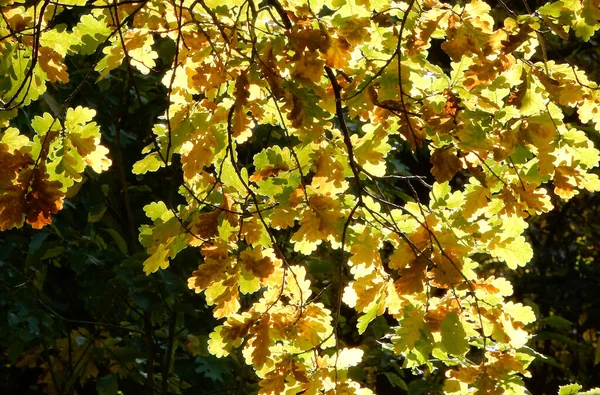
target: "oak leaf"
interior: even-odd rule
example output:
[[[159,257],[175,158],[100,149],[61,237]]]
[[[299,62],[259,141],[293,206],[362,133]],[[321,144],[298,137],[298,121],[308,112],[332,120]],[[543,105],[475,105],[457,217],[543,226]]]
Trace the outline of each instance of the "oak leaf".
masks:
[[[399,326],[395,328],[395,333],[391,338],[392,344],[396,353],[406,352],[414,348],[416,343],[422,336],[421,332],[426,325],[424,320],[425,314],[423,310],[419,309],[406,309],[403,318],[399,320]]]
[[[49,81],[54,82],[60,82],[65,84],[69,82],[69,77],[66,66],[63,62],[64,60],[62,56],[51,48],[47,47],[40,47],[39,52],[38,61],[40,66],[47,76]]]
[[[240,255],[240,259],[244,264],[246,269],[250,272],[255,276],[261,279],[265,279],[271,275],[274,271],[275,267],[274,263],[269,256],[263,256],[262,251],[257,248],[253,249],[247,249],[243,251]]]
[[[328,47],[325,53],[326,65],[331,68],[342,69],[346,67],[351,57],[351,47],[347,40],[343,38],[330,38]]]
[[[401,278],[395,281],[395,288],[400,297],[403,295],[407,295],[422,292],[424,289],[424,282],[426,279],[426,272],[428,261],[425,257],[421,256],[411,262],[410,267],[404,268],[397,271]]]
[[[452,180],[454,176],[462,167],[461,161],[454,152],[454,149],[450,148],[441,148],[435,150],[431,156],[430,160],[433,165],[431,172],[435,177],[437,182],[441,183]]]
[[[3,189],[0,195],[0,230],[2,231],[10,229],[15,227],[19,227],[23,224],[26,207],[25,193],[23,185],[11,185]]]
[[[25,147],[18,149],[13,149],[7,144],[0,142],[0,169],[3,169],[0,173],[0,189],[12,183],[12,181],[17,179],[20,171],[24,170],[34,163],[33,159]]]
[[[217,143],[213,133],[209,132],[200,135],[184,144],[181,149],[181,160],[184,176],[187,180],[191,180],[195,176],[201,172],[204,168],[210,166],[213,158],[213,148],[216,147]]]
[[[296,78],[305,79],[309,80],[315,83],[319,82],[324,73],[323,68],[325,64],[325,61],[319,58],[318,53],[314,52],[304,52],[296,62],[292,71],[292,76]]]
[[[25,208],[26,222],[31,225],[34,229],[40,229],[44,226],[52,222],[51,214],[56,214],[62,208],[65,195],[61,190],[62,184],[57,181],[50,181],[48,176],[44,170],[44,166],[39,166],[31,172],[31,184],[28,191],[25,196]]]
[[[249,346],[253,348],[252,353],[252,362],[259,370],[266,363],[271,353],[269,347],[271,344],[271,340],[269,335],[270,331],[270,316],[267,312],[261,318],[258,324],[249,331],[253,336],[249,342]]]
[[[234,109],[231,128],[233,136],[239,143],[248,139],[251,133],[249,130],[250,120],[247,116],[245,106],[247,106],[250,95],[248,78],[246,73],[241,73],[236,80],[234,93],[235,97]]]

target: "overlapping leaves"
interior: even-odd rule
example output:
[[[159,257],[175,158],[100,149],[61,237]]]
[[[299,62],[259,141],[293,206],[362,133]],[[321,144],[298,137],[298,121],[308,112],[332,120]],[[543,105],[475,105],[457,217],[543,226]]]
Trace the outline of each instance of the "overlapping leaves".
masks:
[[[449,367],[445,389],[449,393],[524,393],[521,378],[532,358],[522,351],[530,335],[524,327],[536,319],[530,307],[507,301],[513,291],[503,278],[487,273],[482,256],[501,262],[514,271],[532,258],[532,250],[523,234],[527,217],[552,210],[551,195],[567,200],[582,190],[600,191],[599,177],[592,172],[600,157],[580,125],[588,123],[600,131],[598,86],[573,65],[548,61],[541,27],[566,40],[570,30],[586,41],[600,28],[597,1],[551,3],[525,15],[510,14],[496,21],[488,4],[479,0],[456,6],[436,1],[297,1],[259,3],[234,1],[227,7],[216,1],[169,3],[158,2],[95,8],[70,30],[61,25],[48,27],[51,18],[38,7],[8,6],[0,33],[9,38],[1,44],[0,83],[5,111],[38,101],[49,83],[69,82],[65,56],[102,52],[94,68],[102,81],[121,66],[131,75],[152,73],[160,56],[158,42],[165,39],[175,46],[163,84],[168,93],[168,109],[148,134],[150,142],[133,168],[135,174],[181,169],[180,204],[159,201],[144,207],[151,224],[139,228],[139,240],[149,255],[143,266],[147,275],[165,268],[182,249],[198,248],[199,268],[190,274],[189,288],[204,294],[217,319],[226,319],[211,335],[209,351],[223,357],[239,346],[261,379],[261,393],[370,393],[346,374],[362,357],[362,350],[342,347],[336,331],[342,302],[358,312],[357,330],[362,334],[377,316],[386,315],[396,322],[383,345],[404,358],[405,367],[431,366],[432,356]],[[4,129],[0,146],[0,163],[6,171],[0,179],[0,229],[29,224],[39,229],[61,209],[68,188],[80,181],[87,166],[100,173],[110,165],[90,108],[67,109],[64,119],[46,113],[32,119],[33,140],[13,128]],[[392,172],[392,141],[402,141],[408,149],[428,146],[435,181],[428,196],[419,197],[410,183],[424,180]],[[335,300],[323,300],[313,291],[306,257],[324,250],[333,252],[336,272],[330,279],[341,292]],[[430,62],[431,39],[442,40],[441,48],[451,61],[446,69]],[[271,130],[262,150],[246,161],[244,155],[264,127]],[[400,200],[379,187],[389,179],[407,184]],[[38,29],[37,39],[19,34],[23,29]],[[466,180],[462,185],[450,183],[458,173]],[[565,112],[578,115],[577,123],[567,119]]]

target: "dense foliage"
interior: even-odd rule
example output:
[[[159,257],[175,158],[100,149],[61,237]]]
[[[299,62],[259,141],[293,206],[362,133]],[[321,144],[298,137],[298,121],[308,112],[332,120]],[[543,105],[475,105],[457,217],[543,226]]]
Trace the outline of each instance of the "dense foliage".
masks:
[[[0,1],[0,286],[1,385],[3,393],[89,394],[150,393],[369,394],[373,392],[515,394],[552,392],[574,380],[588,388],[600,384],[600,315],[597,285],[598,195],[600,180],[593,170],[600,158],[594,145],[600,125],[599,57],[600,1],[566,0],[535,5],[517,1],[444,3],[436,0],[124,0]],[[578,393],[579,385],[562,388],[561,393]]]

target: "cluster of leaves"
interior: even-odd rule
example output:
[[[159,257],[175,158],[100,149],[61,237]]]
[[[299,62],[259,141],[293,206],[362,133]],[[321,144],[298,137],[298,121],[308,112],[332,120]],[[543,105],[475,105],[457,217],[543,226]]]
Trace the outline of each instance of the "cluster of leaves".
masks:
[[[109,150],[100,143],[100,108],[72,104],[78,91],[95,78],[98,89],[109,89],[114,79],[127,86],[123,105],[140,111],[154,95],[162,95],[164,110],[137,136],[148,144],[140,150],[144,156],[126,169],[121,151],[125,116],[111,124],[125,205],[126,242],[113,228],[106,231],[122,254],[135,256],[138,239],[147,256],[139,266],[150,278],[169,273],[178,258],[198,267],[188,272],[188,287],[203,296],[218,321],[206,348],[214,356],[238,355],[258,374],[260,394],[299,393],[368,394],[373,391],[351,371],[364,357],[364,349],[349,342],[346,309],[355,312],[358,336],[376,323],[380,327],[377,345],[403,361],[401,367],[427,373],[444,369],[444,393],[526,394],[523,379],[537,352],[526,346],[532,335],[525,327],[537,320],[533,308],[511,300],[513,285],[488,263],[515,270],[526,265],[534,254],[524,235],[527,218],[553,209],[552,197],[567,201],[583,190],[600,191],[600,179],[592,171],[600,157],[581,124],[600,130],[600,87],[577,66],[548,58],[545,32],[558,38],[589,41],[600,27],[600,3],[596,0],[549,3],[536,10],[493,9],[481,0],[455,5],[432,0],[273,0],[259,3],[252,0],[141,1],[71,0],[30,3],[3,0],[0,27],[0,119],[2,130],[0,141],[0,229],[44,227],[78,191],[84,179],[96,177],[110,167]],[[77,378],[82,386],[102,368],[111,373],[102,385],[114,389],[117,376],[145,380],[151,393],[154,385],[153,356],[147,356],[145,377],[129,362],[119,362],[120,340],[99,325],[94,333],[75,326],[52,344],[30,349],[16,365],[42,367],[40,381],[48,393],[69,393]],[[142,326],[162,325],[164,313],[170,317],[161,374],[164,392],[182,390],[175,378],[169,379],[179,323],[175,291],[163,312],[152,315],[137,310]],[[143,207],[148,223],[136,230],[125,172],[131,177],[166,181],[168,192]],[[398,160],[401,152],[428,150],[434,184]],[[151,353],[155,345],[152,331],[135,329]],[[188,351],[199,356],[202,340],[189,333]],[[133,306],[123,313],[118,329],[128,328]],[[87,216],[91,227],[105,215],[102,209]],[[434,43],[449,61],[433,62]],[[160,92],[150,92],[148,81],[161,81]],[[72,91],[58,103],[51,92]],[[16,316],[15,326],[28,319]],[[83,76],[74,65],[85,65]]]
[[[515,272],[505,273],[515,285],[515,295],[521,300],[528,300],[537,308],[536,313],[539,318],[532,329],[536,335],[528,345],[544,354],[543,362],[532,367],[532,377],[528,379],[528,387],[532,393],[541,393],[567,382],[577,382],[589,388],[600,384],[597,379],[600,375],[600,345],[596,329],[600,312],[597,307],[600,301],[595,289],[599,273],[597,264],[599,251],[595,248],[592,239],[596,238],[599,230],[596,222],[591,220],[598,212],[598,194],[578,196],[567,203],[557,202],[557,208],[548,215],[537,218],[531,222],[528,234],[534,250],[534,257],[527,267]]]

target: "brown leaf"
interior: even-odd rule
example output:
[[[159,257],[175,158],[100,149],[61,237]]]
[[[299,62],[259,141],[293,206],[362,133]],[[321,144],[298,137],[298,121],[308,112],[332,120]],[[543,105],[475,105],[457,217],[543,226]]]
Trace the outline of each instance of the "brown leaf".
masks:
[[[369,37],[369,32],[368,27],[370,27],[370,19],[363,17],[361,18],[350,18],[339,30],[339,34],[345,38],[353,47],[361,43]]]
[[[210,213],[201,213],[197,215],[192,221],[191,226],[191,232],[199,237],[203,239],[208,239],[213,237],[218,234],[218,217],[220,213],[220,210],[216,210]]]
[[[434,151],[434,152],[431,156],[430,160],[433,165],[431,172],[434,176],[437,182],[441,183],[452,180],[454,176],[462,167],[461,160],[457,157],[452,148],[442,148]]]
[[[26,222],[31,225],[34,229],[40,229],[44,226],[52,222],[51,214],[55,214],[63,207],[63,200],[65,196],[64,192],[60,191],[62,184],[57,181],[49,181],[44,166],[40,166],[33,170],[32,180],[29,192],[25,195],[26,210],[25,208]]]
[[[263,256],[260,249],[247,249],[242,252],[240,257],[246,269],[250,272],[256,277],[264,279],[271,275],[275,269],[273,261],[268,257]]]
[[[249,120],[244,107],[247,105],[250,94],[248,89],[249,85],[248,79],[246,73],[242,73],[236,80],[234,93],[235,97],[234,112],[232,122],[233,137],[240,137],[247,129],[249,124]]]
[[[254,216],[248,220],[244,221],[242,226],[241,235],[248,244],[252,245],[259,242],[264,232],[264,227],[258,216]]]
[[[26,205],[25,200],[25,193],[22,185],[11,185],[3,190],[0,196],[0,231],[7,230],[16,227],[20,227],[23,223],[23,217]]]
[[[402,112],[403,112],[403,107],[401,102],[394,100],[389,99],[381,102],[375,101],[375,104],[383,108],[391,111]]]
[[[301,100],[296,95],[292,94],[292,109],[288,114],[286,118],[292,122],[292,127],[297,128],[301,127],[304,121],[304,106]]]
[[[434,14],[433,19],[426,19],[415,27],[412,34],[407,42],[407,54],[412,57],[416,57],[424,50],[428,47],[431,36],[437,28],[441,20],[446,17],[446,13]]]
[[[188,285],[190,289],[194,289],[198,293],[207,288],[216,282],[223,280],[225,277],[226,266],[228,262],[222,260],[208,259],[200,265],[197,270],[192,273],[192,277],[188,278]]]
[[[300,29],[299,25],[295,25],[293,30],[286,33],[291,44],[300,52],[307,50],[310,52],[321,51],[323,52],[327,50],[328,44],[327,36],[319,30],[313,29]]]
[[[276,166],[268,166],[256,172],[251,176],[250,176],[249,180],[255,182],[268,178],[272,176],[277,176],[280,171],[285,171],[289,170],[288,165],[283,164]]]
[[[251,333],[254,334],[251,344],[254,348],[252,352],[252,363],[259,369],[267,362],[268,358],[271,354],[269,347],[271,342],[269,335],[270,325],[269,327],[270,319],[270,315],[266,312],[262,317],[258,325],[251,329]]]
[[[439,288],[448,288],[462,281],[463,281],[462,268],[462,258],[454,253],[451,248],[446,248],[444,254],[437,252],[432,256],[432,261],[436,264],[435,268],[430,271],[431,284]]]
[[[465,204],[464,204],[462,212],[463,217],[468,220],[471,216],[481,208],[486,207],[491,199],[492,195],[488,188],[484,186],[478,185],[474,185],[472,190],[466,194]]]
[[[63,57],[51,48],[47,47],[40,47],[39,52],[38,61],[41,68],[46,74],[50,82],[54,82],[69,83],[69,77],[66,66],[63,62]]]
[[[224,201],[217,210],[221,212],[224,217],[230,224],[230,225],[235,227],[239,225],[238,215],[234,211],[233,205],[234,207],[235,202],[228,193],[223,194]]]
[[[443,305],[439,305],[434,309],[429,309],[425,317],[426,321],[428,322],[430,331],[435,332],[439,332],[441,328],[441,324],[446,317],[448,313],[448,307],[442,304]]]
[[[307,79],[313,82],[318,83],[323,75],[323,68],[325,64],[323,60],[319,58],[318,53],[310,52],[302,55],[295,64],[294,68],[292,71],[292,77],[302,79]]]
[[[17,178],[19,171],[33,164],[34,162],[32,158],[28,153],[17,150],[12,151],[11,153],[8,144],[0,143],[0,169],[3,169],[0,173],[0,188],[10,184]]]
[[[421,118],[403,113],[401,113],[399,124],[400,128],[399,131],[410,144],[413,150],[423,145],[423,142],[426,138],[425,124]]]
[[[214,299],[215,308],[213,310],[214,317],[218,319],[230,316],[238,311],[240,307],[239,293],[238,280],[238,276],[232,276],[223,282],[224,289],[222,293]]]
[[[285,91],[283,88],[283,80],[279,73],[277,69],[276,58],[273,53],[273,49],[271,45],[267,45],[263,50],[258,64],[270,87],[274,97],[277,99],[281,99],[285,96]]]
[[[448,89],[444,90],[444,92],[447,98],[447,100],[444,107],[444,114],[452,117],[456,117],[457,114],[460,109],[459,105],[461,101],[461,99],[455,95]]]
[[[426,278],[427,259],[423,256],[419,256],[418,258],[412,261],[410,267],[398,270],[400,277],[395,283],[395,288],[399,295],[407,295],[422,292],[424,289],[424,281]]]

